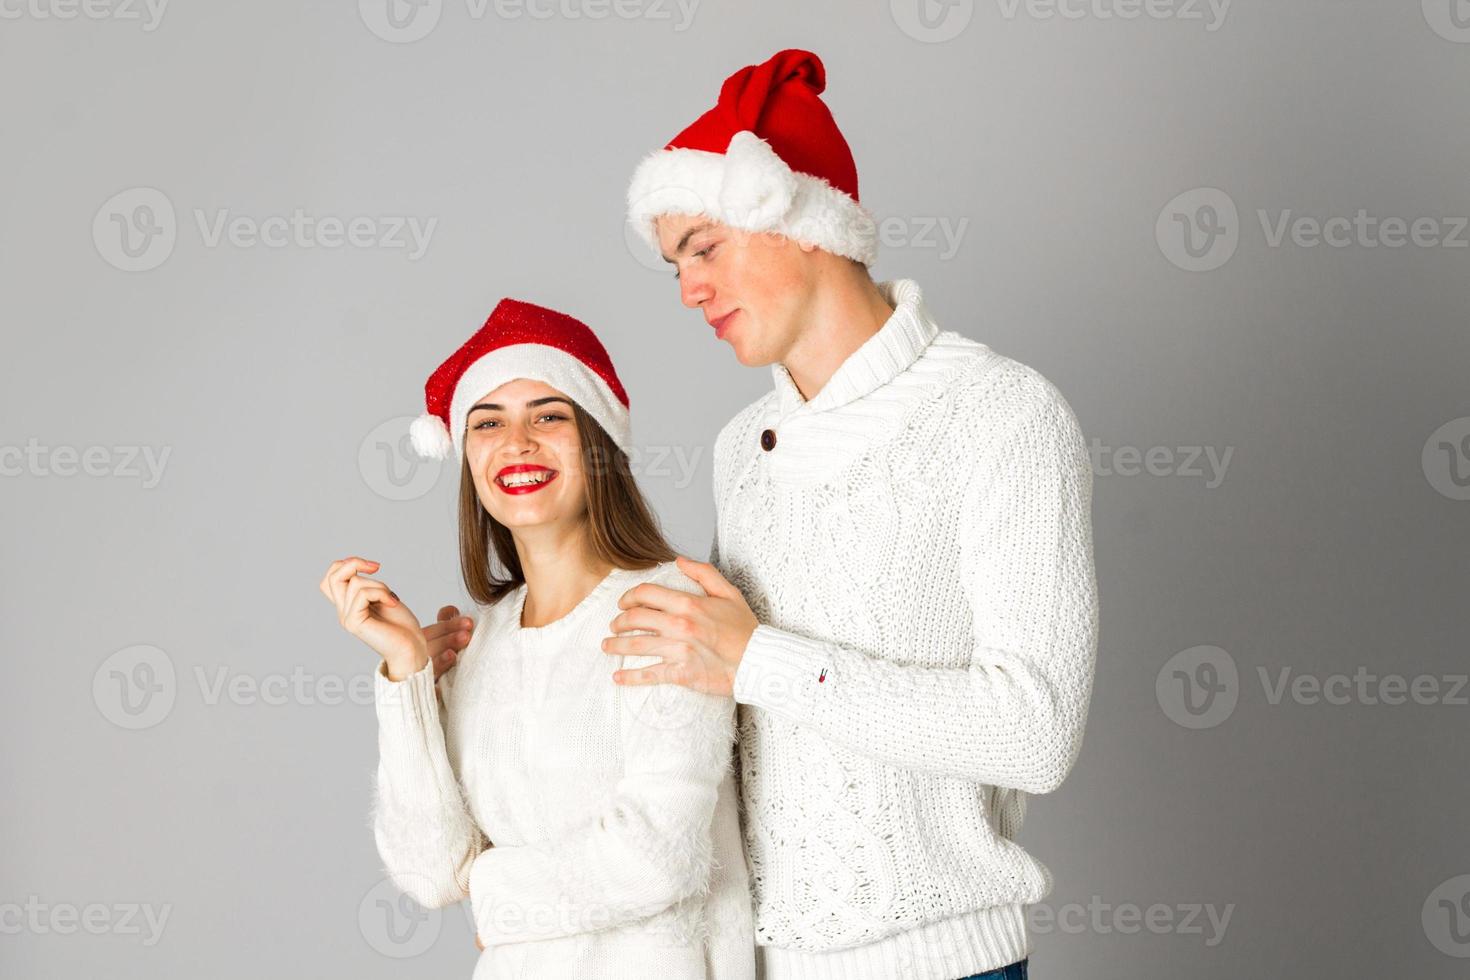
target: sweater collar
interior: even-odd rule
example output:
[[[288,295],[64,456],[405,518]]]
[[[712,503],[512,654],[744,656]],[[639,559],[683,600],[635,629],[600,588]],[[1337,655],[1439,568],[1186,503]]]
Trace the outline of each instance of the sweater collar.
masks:
[[[899,279],[877,283],[886,301],[894,307],[894,312],[879,330],[843,361],[828,381],[809,402],[804,399],[784,365],[778,362],[771,366],[781,418],[801,408],[810,414],[835,409],[863,397],[890,381],[914,363],[940,331],[923,306],[921,290],[915,280]]]

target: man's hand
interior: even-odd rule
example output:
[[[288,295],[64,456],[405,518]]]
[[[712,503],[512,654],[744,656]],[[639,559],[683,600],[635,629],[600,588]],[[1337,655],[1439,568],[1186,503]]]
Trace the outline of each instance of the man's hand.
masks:
[[[652,631],[656,635],[610,636],[602,641],[603,652],[613,655],[656,655],[663,661],[641,668],[615,671],[613,681],[622,684],[675,683],[704,693],[731,696],[734,678],[752,633],[759,624],[740,592],[711,564],[677,556],[678,568],[703,588],[706,597],[645,582],[630,589],[618,600],[623,611],[609,623],[612,633],[636,629]]]
[[[428,647],[429,656],[433,663],[433,673],[436,680],[457,662],[458,654],[468,644],[474,624],[470,617],[460,617],[457,607],[450,605],[441,608],[438,613],[438,622],[423,628],[423,635]]]

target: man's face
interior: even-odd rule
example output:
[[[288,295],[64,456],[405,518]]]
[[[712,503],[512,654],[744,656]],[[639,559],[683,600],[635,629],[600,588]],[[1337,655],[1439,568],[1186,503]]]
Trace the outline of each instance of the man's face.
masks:
[[[708,324],[717,329],[717,338],[730,344],[740,362],[747,366],[769,365],[784,359],[803,327],[812,293],[814,268],[808,248],[780,235],[740,231],[704,216],[671,214],[658,217],[656,227],[660,251],[665,259],[675,265],[683,304],[701,310]]]

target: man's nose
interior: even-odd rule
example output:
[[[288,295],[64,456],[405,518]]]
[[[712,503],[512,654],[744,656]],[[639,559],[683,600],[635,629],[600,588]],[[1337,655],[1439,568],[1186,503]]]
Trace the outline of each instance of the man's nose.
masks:
[[[708,301],[712,296],[713,292],[706,280],[701,276],[687,272],[682,272],[679,280],[681,295],[681,300],[687,307],[697,307]]]

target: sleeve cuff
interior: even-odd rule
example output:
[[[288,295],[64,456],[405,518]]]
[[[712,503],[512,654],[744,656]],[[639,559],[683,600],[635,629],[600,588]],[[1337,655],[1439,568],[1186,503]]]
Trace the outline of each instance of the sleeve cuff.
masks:
[[[797,712],[810,703],[818,691],[825,671],[831,665],[824,663],[823,643],[760,623],[751,636],[734,677],[732,694],[736,702],[787,714]]]
[[[399,681],[390,680],[386,672],[386,662],[381,659],[375,672],[375,699],[381,719],[387,713],[397,712],[407,716],[420,715],[426,716],[428,709],[433,708],[437,715],[438,699],[433,671],[432,660],[428,660],[419,670]]]
[[[431,768],[434,753],[429,744],[430,733],[439,734],[441,710],[433,673],[432,660],[419,670],[400,681],[392,681],[387,676],[385,663],[380,663],[375,673],[375,707],[379,725],[379,746],[381,758],[400,776],[406,773],[422,774]]]

